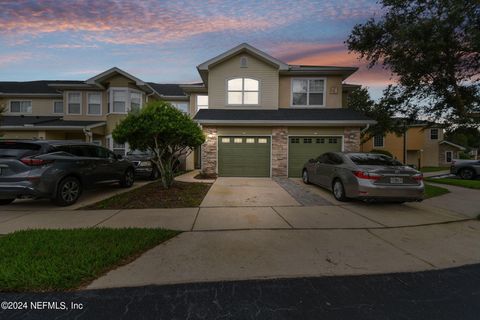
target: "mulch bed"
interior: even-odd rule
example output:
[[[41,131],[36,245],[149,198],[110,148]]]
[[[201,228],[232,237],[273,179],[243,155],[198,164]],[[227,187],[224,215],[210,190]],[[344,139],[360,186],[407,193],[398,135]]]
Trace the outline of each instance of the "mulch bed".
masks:
[[[194,207],[198,207],[206,195],[212,184],[204,183],[188,183],[175,181],[170,189],[164,189],[161,185],[161,181],[156,181],[131,191],[120,194],[82,208],[81,209],[93,210],[98,209],[133,209],[156,208],[171,208]]]

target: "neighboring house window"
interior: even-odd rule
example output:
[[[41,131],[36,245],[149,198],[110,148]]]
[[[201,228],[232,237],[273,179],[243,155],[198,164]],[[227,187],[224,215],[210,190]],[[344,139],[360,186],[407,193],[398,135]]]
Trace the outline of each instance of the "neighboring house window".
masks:
[[[384,136],[382,135],[375,135],[374,138],[374,147],[384,147]]]
[[[110,113],[125,114],[130,111],[135,110],[141,109],[143,100],[143,94],[136,90],[125,88],[110,88],[109,93],[108,112]]]
[[[438,140],[439,136],[438,129],[434,128],[430,129],[430,139],[433,140]]]
[[[248,78],[235,78],[227,81],[227,103],[230,105],[258,105],[259,101],[259,81],[254,79]]]
[[[179,110],[185,113],[188,113],[188,103],[172,102],[171,103],[172,105]]]
[[[202,109],[208,109],[208,95],[198,95],[196,98],[196,100],[197,110]]]
[[[14,100],[10,101],[10,112],[13,113],[32,113],[32,103],[31,101],[21,100]]]
[[[54,101],[53,112],[53,113],[58,114],[63,114],[64,112],[64,108],[63,101]]]
[[[324,106],[324,101],[325,81],[322,79],[292,79],[292,106]]]
[[[68,95],[68,109],[67,107],[68,114],[81,114],[81,93],[77,92],[69,92]]]
[[[90,115],[101,115],[101,93],[88,93],[88,108],[87,113]]]
[[[140,93],[136,92],[130,92],[130,111],[136,111],[140,110],[141,106],[141,101],[142,97]]]
[[[446,163],[451,163],[452,161],[453,156],[453,152],[451,151],[446,151],[445,154]]]
[[[127,94],[127,90],[113,90],[113,113],[126,113]]]

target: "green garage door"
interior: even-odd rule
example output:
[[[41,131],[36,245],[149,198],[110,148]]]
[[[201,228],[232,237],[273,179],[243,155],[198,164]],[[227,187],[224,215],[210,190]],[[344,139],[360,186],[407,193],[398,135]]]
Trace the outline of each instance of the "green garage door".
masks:
[[[289,137],[288,167],[288,177],[301,177],[301,171],[304,165],[309,159],[316,158],[323,153],[331,151],[341,151],[342,147],[342,137],[324,137],[306,136],[304,137]]]
[[[227,136],[220,136],[218,139],[218,168],[219,176],[230,177],[270,177],[270,137],[249,137]]]

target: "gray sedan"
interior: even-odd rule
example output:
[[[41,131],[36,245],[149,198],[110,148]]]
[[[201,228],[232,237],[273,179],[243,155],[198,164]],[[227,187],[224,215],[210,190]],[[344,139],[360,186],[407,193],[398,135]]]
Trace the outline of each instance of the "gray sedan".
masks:
[[[380,200],[397,202],[414,201],[422,201],[424,192],[423,175],[418,171],[382,154],[327,152],[315,159],[310,159],[304,166],[302,173],[303,182],[315,184],[332,191],[335,198],[340,201],[347,201],[350,197],[367,201]]]

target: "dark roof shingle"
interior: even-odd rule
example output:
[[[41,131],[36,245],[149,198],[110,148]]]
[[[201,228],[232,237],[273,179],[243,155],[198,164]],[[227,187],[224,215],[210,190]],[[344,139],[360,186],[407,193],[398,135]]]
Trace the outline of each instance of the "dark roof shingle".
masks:
[[[186,95],[182,88],[181,89],[180,84],[162,84],[150,82],[147,83],[157,92],[162,95],[167,96],[178,96],[185,97]]]
[[[339,108],[320,108],[316,109],[310,108],[280,108],[277,110],[262,110],[258,109],[252,110],[239,110],[217,109],[200,109],[193,119],[200,121],[236,121],[234,120],[243,121],[370,121],[373,120],[364,115],[351,109]]]
[[[49,86],[49,84],[85,84],[85,81],[63,80],[40,80],[38,81],[17,82],[7,81],[0,81],[0,93],[15,94],[15,93],[26,94],[60,94],[57,88]]]
[[[23,126],[27,125],[51,127],[62,126],[74,126],[83,127],[99,123],[103,123],[105,121],[94,121],[72,120],[64,120],[60,117],[56,116],[2,116],[0,119],[0,126]]]

